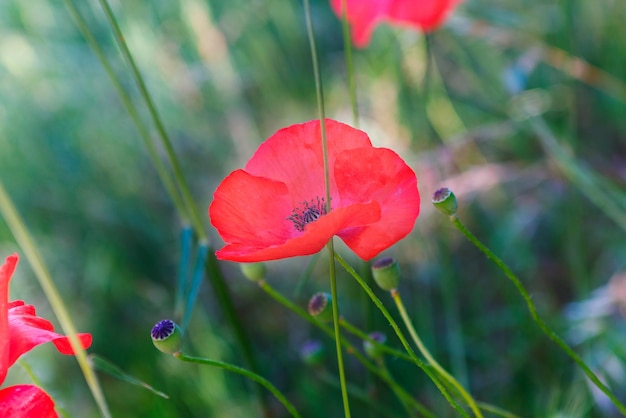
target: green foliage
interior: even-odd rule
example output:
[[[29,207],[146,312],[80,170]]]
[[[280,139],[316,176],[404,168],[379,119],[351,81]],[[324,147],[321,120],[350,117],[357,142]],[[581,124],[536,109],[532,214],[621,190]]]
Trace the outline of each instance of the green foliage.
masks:
[[[626,277],[626,239],[614,216],[585,190],[599,186],[626,219],[626,88],[622,81],[626,43],[620,34],[626,17],[626,5],[620,2],[467,0],[443,29],[425,36],[413,31],[380,26],[367,49],[353,51],[361,126],[378,146],[390,147],[406,159],[418,175],[423,204],[414,233],[386,253],[399,260],[403,276],[399,287],[415,326],[432,355],[479,399],[523,416],[613,416],[573,363],[535,327],[521,298],[503,274],[430,207],[430,196],[440,186],[451,186],[459,201],[459,217],[520,276],[543,317],[626,401],[624,294],[616,290]],[[94,334],[91,352],[108,359],[119,369],[169,395],[169,400],[105,374],[100,377],[113,416],[164,417],[260,417],[259,400],[250,382],[220,370],[183,363],[154,349],[149,336],[151,325],[174,312],[180,222],[132,122],[97,59],[61,2],[6,0],[0,6],[0,177],[37,241],[79,329]],[[317,118],[312,68],[301,3],[289,1],[184,1],[114,2],[114,12],[171,138],[198,205],[205,214],[215,187],[228,172],[243,165],[259,144],[281,126]],[[342,414],[335,359],[329,354],[321,367],[310,368],[297,356],[301,343],[318,338],[332,354],[334,343],[324,334],[267,296],[231,263],[221,263],[237,310],[260,366],[259,373],[275,385],[307,417],[334,417]],[[325,0],[312,3],[328,117],[351,123],[341,26]],[[185,338],[186,352],[244,366],[245,359],[209,285],[204,284]],[[309,281],[298,283],[308,261],[302,258],[268,263],[266,281],[303,308],[312,293],[328,290],[326,253],[312,265]],[[383,416],[369,404],[385,405],[385,417],[407,415],[392,391],[348,355],[346,365],[354,416]],[[32,368],[70,416],[97,416],[87,390],[78,373],[69,361]],[[98,4],[81,2],[79,9],[150,130],[151,122]],[[451,416],[452,410],[429,379],[416,367],[398,358],[386,357],[388,369],[402,387],[439,417]],[[339,304],[343,316],[367,333],[390,328],[349,276],[339,268]],[[13,290],[29,299],[42,300],[31,273],[25,267]],[[528,116],[540,117],[565,154],[552,153]],[[0,221],[1,254],[17,249],[8,228]],[[336,249],[366,278],[370,267],[352,258],[339,242]],[[269,400],[274,416],[288,416],[279,403]],[[205,217],[213,248],[222,245]],[[393,301],[384,292],[375,290],[393,313]],[[402,349],[392,335],[386,345]],[[36,362],[37,350],[24,360]]]

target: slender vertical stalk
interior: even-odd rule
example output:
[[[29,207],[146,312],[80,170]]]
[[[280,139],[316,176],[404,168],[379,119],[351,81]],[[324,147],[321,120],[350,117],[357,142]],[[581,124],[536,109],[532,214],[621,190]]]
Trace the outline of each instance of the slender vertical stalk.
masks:
[[[113,70],[112,66],[89,30],[88,25],[78,11],[73,0],[65,0],[66,5],[77,26],[103,66],[131,118],[135,124],[148,150],[153,163],[184,225],[188,223],[191,215],[193,230],[197,237],[200,245],[208,245],[208,237],[201,223],[196,207],[193,202],[178,162],[171,146],[165,145],[175,173],[180,173],[173,178],[159,157],[148,130],[141,120],[139,114],[132,101]],[[213,251],[209,251],[205,267],[208,278],[215,292],[221,308],[228,320],[248,365],[254,372],[259,369],[250,344],[249,338],[245,332],[236,312],[227,286],[216,259]],[[133,74],[143,87],[142,91],[144,99],[148,102],[151,109],[151,114],[156,125],[162,127],[158,131],[164,143],[169,144],[169,140],[154,106],[139,72],[136,67],[113,14],[106,3],[105,12],[114,30],[117,39],[123,52],[129,56],[134,68]],[[265,395],[260,393],[265,415],[268,415],[269,407]]]
[[[626,408],[617,398],[607,386],[603,383],[599,379],[576,352],[575,352],[553,331],[548,326],[539,315],[533,302],[529,294],[517,276],[512,272],[508,266],[480,241],[466,228],[456,215],[453,215],[448,218],[458,230],[473,244],[491,260],[495,263],[498,268],[511,280],[525,301],[532,318],[543,332],[547,336],[563,350],[582,370],[593,383],[599,389],[606,395],[619,410],[622,414],[626,415]]]
[[[464,417],[468,417],[467,413],[463,410],[449,394],[430,367],[419,358],[409,344],[406,338],[393,318],[380,300],[366,283],[346,261],[336,252],[335,257],[339,263],[359,284],[369,296],[372,301],[387,320],[396,334],[407,353],[418,367],[423,370],[440,391],[453,408]]]
[[[105,418],[111,417],[105,398],[95,374],[88,361],[86,354],[77,336],[77,332],[69,313],[57,289],[33,239],[7,193],[0,179],[0,210],[14,236],[32,267],[35,274],[64,332],[67,336],[86,381],[97,404],[101,414]]]
[[[303,0],[308,38],[310,45],[315,83],[321,134],[324,170],[324,177],[326,196],[326,207],[327,213],[331,211],[330,179],[328,157],[324,103],[323,90],[319,64],[311,14],[309,0]],[[336,277],[334,258],[334,247],[332,237],[326,246],[330,254],[329,261],[329,273],[333,313],[333,322],[335,337],[338,367],[341,387],[345,418],[351,417],[341,343]]]
[[[133,77],[141,95],[145,102],[149,112],[165,150],[173,170],[173,174],[177,181],[177,185],[182,196],[189,217],[200,242],[208,239],[194,201],[182,171],[181,166],[172,146],[171,142],[149,92],[140,73],[110,6],[107,0],[99,0],[101,6],[113,32],[122,54],[129,66]]]
[[[473,398],[454,377],[447,372],[434,358],[426,347],[422,342],[413,326],[405,308],[399,293],[395,288],[390,293],[407,328],[414,342],[427,361],[458,393],[466,402],[474,414],[478,418],[482,418],[482,415]]]
[[[426,408],[418,402],[405,390],[388,374],[371,362],[342,336],[341,343],[345,350],[356,358],[368,371],[377,376],[387,384],[394,392],[397,396],[401,396],[403,400],[411,405],[425,416],[429,416]],[[264,279],[258,282],[259,287],[277,302],[298,315],[302,318],[320,329],[331,338],[335,338],[334,330],[323,323],[315,319],[304,310],[286,298],[268,284]],[[349,323],[341,318],[340,322],[343,327],[363,340],[367,340],[375,344],[378,343]],[[385,345],[379,345],[382,350],[389,353],[395,357],[403,358],[408,361],[415,362],[412,358],[401,352],[395,350]],[[448,397],[446,390],[442,386],[444,396]]]
[[[184,362],[206,365],[218,367],[230,372],[244,376],[258,383],[270,391],[276,398],[290,413],[295,418],[299,418],[301,417],[295,408],[279,390],[271,383],[266,379],[257,374],[243,368],[226,363],[210,359],[188,356],[180,352],[176,352],[173,356]]]
[[[118,95],[126,111],[134,123],[146,148],[157,173],[165,189],[176,209],[181,219],[183,224],[187,224],[188,217],[182,200],[170,173],[159,156],[150,136],[150,132],[143,122],[127,91],[122,85],[112,66],[93,35],[89,30],[87,23],[79,12],[73,0],[65,0],[66,7],[79,30],[100,62]]]

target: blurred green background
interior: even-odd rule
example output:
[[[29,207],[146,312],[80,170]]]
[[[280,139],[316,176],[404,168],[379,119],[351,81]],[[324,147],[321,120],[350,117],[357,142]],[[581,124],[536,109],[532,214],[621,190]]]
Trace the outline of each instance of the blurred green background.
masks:
[[[609,417],[618,415],[566,356],[537,329],[517,291],[495,267],[430,207],[430,195],[440,186],[452,187],[460,201],[460,218],[519,274],[542,314],[625,402],[626,229],[626,38],[622,35],[626,14],[626,4],[607,0],[500,1],[466,0],[441,29],[426,36],[410,30],[379,26],[367,48],[353,51],[361,129],[367,131],[375,145],[394,148],[417,172],[423,203],[414,233],[384,253],[400,259],[404,275],[400,288],[413,321],[431,352],[480,399],[527,417]],[[62,2],[6,0],[0,1],[0,177],[31,230],[79,329],[94,334],[91,350],[170,396],[170,400],[100,373],[109,406],[116,417],[249,417],[262,416],[253,384],[219,370],[182,363],[153,349],[148,333],[156,321],[173,315],[179,255],[180,222],[133,123],[101,65]],[[111,3],[114,12],[171,139],[203,216],[216,186],[228,172],[243,166],[259,144],[279,128],[317,118],[315,90],[302,4],[296,1],[155,0]],[[274,383],[307,417],[342,417],[333,342],[244,279],[234,263],[221,263],[236,310],[264,376]],[[328,116],[352,124],[341,24],[324,0],[311,1]],[[59,358],[52,346],[39,348],[23,359],[70,417],[98,416],[74,358]],[[204,282],[189,330],[187,352],[246,366],[246,362],[209,282]],[[311,293],[328,290],[326,253],[318,258],[299,258],[269,263],[268,282],[304,308]],[[79,10],[156,142],[156,133],[98,2],[79,3]],[[355,391],[351,401],[354,416],[406,416],[390,390],[347,355],[348,381]],[[401,345],[352,279],[340,269],[340,304],[343,316],[366,331],[386,331],[391,346]],[[441,418],[454,414],[422,371],[390,357],[386,363],[400,384]],[[42,316],[54,318],[24,256],[12,284],[11,295],[37,305]],[[301,344],[315,338],[326,345],[327,358],[318,370],[305,365],[298,354]],[[6,224],[0,221],[0,257],[19,250]],[[337,247],[359,271],[367,272],[367,265],[353,258],[340,243]],[[25,372],[15,366],[6,383],[29,380]],[[280,404],[269,398],[274,417],[288,416]],[[204,216],[215,249],[223,244]],[[379,291],[380,298],[395,313],[390,297]],[[302,271],[310,265],[312,275],[302,283]]]

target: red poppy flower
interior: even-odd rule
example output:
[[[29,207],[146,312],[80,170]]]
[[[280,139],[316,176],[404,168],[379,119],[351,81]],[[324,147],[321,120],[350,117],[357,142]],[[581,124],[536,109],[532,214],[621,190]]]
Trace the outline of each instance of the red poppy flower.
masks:
[[[217,188],[209,212],[212,223],[226,243],[225,247],[215,253],[219,259],[243,262],[264,261],[317,253],[336,234],[362,259],[369,260],[407,235],[412,229],[419,212],[420,199],[415,174],[398,155],[389,149],[373,147],[368,137],[364,132],[332,120],[326,120],[328,159],[330,175],[331,212],[327,212],[320,124],[317,120],[281,129],[262,144],[243,170],[233,171]]]
[[[412,27],[425,31],[433,30],[443,23],[443,21],[460,0],[330,0],[333,11],[341,18],[342,14],[342,2],[345,1],[348,21],[351,26],[353,42],[358,47],[365,47],[369,42],[372,32],[377,24],[384,21],[397,25]]]
[[[70,344],[68,338],[54,332],[53,324],[46,320],[36,316],[35,308],[31,305],[27,305],[22,301],[8,301],[8,289],[10,280],[18,261],[18,256],[15,254],[8,257],[5,262],[0,268],[0,385],[4,381],[9,367],[13,365],[20,356],[40,344],[52,341],[59,352],[68,355],[74,354]],[[0,418],[8,417],[15,418],[40,418],[57,417],[54,407],[54,403],[48,394],[41,389],[33,385],[15,385],[0,390]],[[79,334],[78,336],[84,348],[91,346],[91,334]]]

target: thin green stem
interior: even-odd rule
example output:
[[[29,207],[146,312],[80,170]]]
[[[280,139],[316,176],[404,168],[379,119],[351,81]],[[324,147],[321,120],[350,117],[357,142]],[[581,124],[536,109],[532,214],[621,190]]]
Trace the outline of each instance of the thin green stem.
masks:
[[[489,413],[506,418],[522,418],[517,415],[496,406],[483,402],[477,402],[477,406],[482,410]]]
[[[218,367],[233,373],[239,374],[252,380],[258,383],[270,391],[285,408],[290,412],[293,417],[300,418],[300,415],[296,409],[276,387],[266,379],[257,374],[243,368],[226,363],[210,359],[188,356],[180,352],[174,354],[175,357],[182,361],[193,363]]]
[[[407,329],[417,347],[428,362],[442,377],[450,383],[450,384],[466,402],[476,417],[481,418],[483,417],[473,398],[458,382],[455,378],[451,375],[437,362],[423,343],[412,324],[403,303],[399,293],[395,288],[390,292],[394,301]]]
[[[312,59],[320,124],[324,172],[324,179],[326,198],[326,209],[327,213],[331,211],[331,203],[330,180],[328,155],[323,90],[312,19],[311,14],[309,0],[303,0],[306,24]],[[334,248],[332,238],[326,246],[330,254],[329,261],[329,273],[331,293],[333,304],[333,322],[335,333],[336,348],[340,382],[342,390],[342,394],[345,418],[351,418],[350,410],[342,352],[341,347],[341,340],[339,324],[339,317],[336,279],[334,259]]]
[[[347,17],[347,0],[342,0],[341,4],[342,18],[342,25],[344,45],[344,51],[349,92],[349,96],[350,100],[353,118],[353,126],[358,129],[359,125],[359,118],[356,86],[352,56],[352,46],[350,36],[350,29]]]
[[[107,0],[99,0],[101,6],[109,23],[122,54],[129,66],[140,93],[145,102],[151,117],[154,123],[173,170],[174,175],[192,224],[199,240],[208,242],[208,238],[204,228],[193,198],[187,184],[179,162],[167,133],[149,92],[140,73],[110,6]]]
[[[394,349],[385,344],[378,342],[372,338],[367,334],[356,327],[344,318],[340,318],[340,325],[348,332],[354,335],[360,339],[368,342],[372,344],[382,351],[383,351],[390,355],[413,363],[413,358],[403,352]]]
[[[418,402],[411,396],[407,394],[395,380],[389,371],[382,356],[375,360],[383,376],[394,383],[390,387],[403,406],[411,417],[415,415],[415,411],[419,412],[424,416],[430,418],[435,418],[435,415]]]
[[[339,322],[339,316],[337,291],[335,266],[333,257],[334,251],[332,237],[327,246],[330,256],[329,270],[331,293],[332,301],[333,323],[334,335],[336,346],[337,358],[340,381],[342,389],[342,393],[344,408],[344,414],[346,418],[350,418],[350,410],[347,389],[343,358],[343,354],[341,344],[341,336]]]
[[[195,205],[191,204],[185,205],[179,193],[179,189],[188,203],[191,199],[183,175],[172,177],[159,157],[148,130],[141,119],[127,92],[122,86],[109,61],[90,32],[87,24],[78,11],[72,0],[65,0],[66,5],[77,26],[98,58],[110,79],[128,113],[135,124],[155,166],[162,182],[176,208],[178,214],[184,225],[188,224],[190,214],[195,221],[191,224],[199,241],[199,245],[208,243],[208,239],[198,215]],[[207,276],[217,296],[216,298],[229,321],[246,361],[251,369],[258,370],[258,366],[251,348],[249,339],[244,331],[235,309],[227,286],[216,259],[213,251],[209,251],[206,266]],[[122,42],[121,48],[131,57],[112,12],[110,13],[117,39]],[[181,171],[174,153],[168,152],[175,173]],[[155,122],[162,126],[154,105],[152,116],[157,118]],[[265,396],[261,395],[265,411],[269,411]],[[146,92],[145,86],[138,71],[133,74],[138,77]],[[151,103],[149,94],[143,98]],[[174,179],[180,183],[177,189]],[[164,134],[166,130],[162,129],[160,133]],[[172,147],[166,147],[170,152]],[[169,142],[165,134],[165,140]]]
[[[626,415],[626,408],[617,398],[607,386],[603,383],[600,380],[586,364],[578,354],[571,349],[555,332],[551,330],[539,315],[533,302],[529,294],[521,282],[508,266],[472,234],[463,224],[456,215],[448,217],[457,229],[473,244],[490,259],[496,264],[513,283],[525,301],[529,311],[533,319],[542,331],[568,355],[583,371],[594,384],[599,389],[606,395],[619,410],[622,414]]]
[[[64,332],[67,336],[86,381],[97,404],[101,414],[105,418],[111,417],[107,404],[96,375],[90,366],[85,352],[77,336],[77,332],[69,313],[56,287],[33,239],[7,193],[0,179],[0,210],[8,226],[32,267],[35,274]]]
[[[332,339],[336,338],[334,330],[327,326],[310,315],[304,310],[279,293],[265,281],[261,280],[257,285],[276,301],[302,318],[320,329]],[[415,408],[419,410],[421,405],[416,401],[400,386],[392,379],[387,376],[375,365],[371,362],[352,345],[345,338],[341,337],[341,343],[348,354],[352,355],[372,373],[377,376],[386,383],[394,392],[403,393],[404,398],[410,398],[414,404]],[[405,356],[404,353],[394,352],[392,349],[392,354],[401,357]],[[375,343],[377,342],[366,336],[364,339],[368,339]],[[442,387],[444,395],[447,399],[445,388]],[[409,361],[415,362],[410,357]],[[383,346],[384,350],[389,347]],[[365,333],[357,331],[362,335]],[[343,318],[340,322],[344,322]]]
[[[389,312],[367,284],[358,274],[339,254],[335,253],[335,257],[342,266],[361,286],[368,295],[375,305],[387,320],[398,337],[401,343],[415,364],[424,371],[437,387],[452,407],[464,417],[468,417],[467,413],[464,411],[450,395],[434,373],[430,370],[429,366],[418,357],[410,346],[406,338],[400,329],[398,325]]]
[[[122,85],[111,64],[90,31],[86,22],[76,7],[73,0],[65,0],[66,7],[77,27],[97,57],[119,96],[125,109],[133,121],[146,148],[159,177],[178,213],[181,218],[183,224],[187,224],[188,217],[181,197],[173,181],[171,174],[163,163],[153,143],[148,129],[143,122],[128,93]]]

